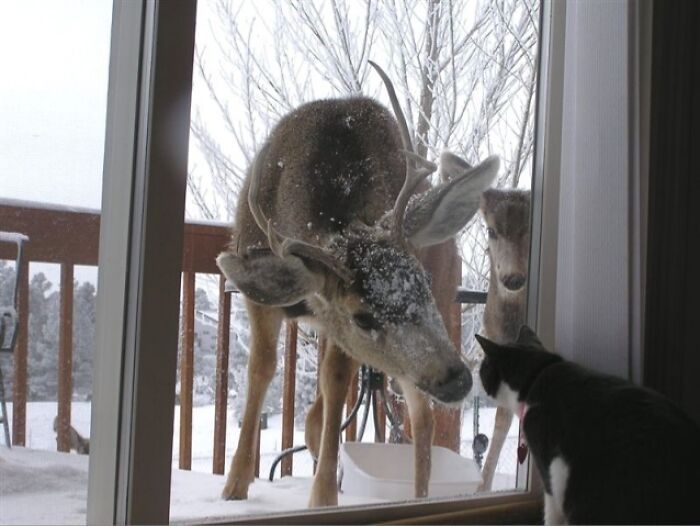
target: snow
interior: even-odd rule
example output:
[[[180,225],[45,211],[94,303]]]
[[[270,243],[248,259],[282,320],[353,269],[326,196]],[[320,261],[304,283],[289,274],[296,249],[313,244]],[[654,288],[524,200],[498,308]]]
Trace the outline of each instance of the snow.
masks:
[[[0,500],[0,523],[5,525],[20,524],[84,524],[86,520],[86,510],[88,467],[89,456],[36,450],[16,447],[10,449],[0,448]],[[311,478],[288,477],[273,482],[258,480],[251,486],[248,501],[224,501],[219,496],[224,483],[224,476],[174,469],[172,473],[172,480],[170,513],[172,522],[190,522],[242,515],[278,512],[306,508],[311,484]],[[352,505],[382,501],[376,499],[352,497],[341,494],[339,498],[340,505]]]
[[[368,242],[361,238],[350,241],[348,248],[348,266],[356,270],[356,279],[363,299],[371,308],[373,313],[380,323],[388,322],[397,324],[416,321],[431,298],[429,278],[416,259],[393,246],[377,243],[372,240]]]
[[[311,486],[312,461],[307,451],[294,455],[294,477],[279,478],[279,467],[273,483],[267,481],[270,465],[281,448],[281,415],[271,415],[268,420],[268,429],[261,432],[261,477],[251,485],[248,501],[222,501],[219,496],[224,484],[224,475],[211,475],[214,408],[209,405],[193,408],[192,471],[177,470],[179,427],[179,406],[175,410],[171,504],[171,520],[177,522],[199,521],[241,515],[279,512],[306,508]],[[89,456],[55,452],[56,443],[52,426],[56,411],[56,402],[32,402],[27,404],[27,448],[15,447],[10,450],[0,445],[0,524],[85,524]],[[494,486],[495,490],[513,488],[516,462],[517,426],[512,426],[504,451],[505,459],[500,463]],[[90,402],[73,402],[71,413],[73,426],[84,436],[89,436]],[[229,462],[238,439],[237,419],[230,410],[227,425],[226,458]],[[466,411],[463,418],[462,439],[464,456],[471,457],[472,412]],[[485,408],[480,413],[480,432],[491,433],[495,415],[494,408]],[[339,500],[340,506],[382,502],[341,493]],[[370,442],[374,434],[370,417],[364,439]],[[303,444],[303,431],[295,430],[294,444]],[[12,404],[7,404],[11,419]]]
[[[0,231],[0,242],[16,243],[18,244],[22,242],[28,241],[30,239],[25,235],[20,233],[10,232],[4,232]]]
[[[74,206],[49,202],[20,199],[6,198],[0,198],[0,205],[5,206],[19,208],[34,208],[49,211],[92,214],[100,214],[100,209],[92,208],[78,206]]]

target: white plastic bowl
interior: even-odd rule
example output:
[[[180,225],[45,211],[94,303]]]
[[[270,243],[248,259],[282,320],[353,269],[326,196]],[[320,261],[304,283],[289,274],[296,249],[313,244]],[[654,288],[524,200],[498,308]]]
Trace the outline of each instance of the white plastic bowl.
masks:
[[[414,480],[414,447],[409,444],[393,444],[348,442],[341,445],[340,454],[340,461],[342,472],[342,492],[350,495],[395,500],[411,499],[415,497]],[[441,497],[463,495],[474,493],[482,480],[479,468],[473,460],[465,458],[444,447],[433,446],[431,474],[429,485],[429,497]]]

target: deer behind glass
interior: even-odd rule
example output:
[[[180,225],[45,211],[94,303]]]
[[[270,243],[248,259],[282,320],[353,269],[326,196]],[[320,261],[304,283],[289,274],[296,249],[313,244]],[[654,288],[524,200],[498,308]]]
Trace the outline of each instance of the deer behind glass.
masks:
[[[245,499],[254,476],[255,451],[261,406],[276,368],[276,344],[283,317],[300,318],[321,330],[329,342],[319,373],[320,395],[307,416],[306,442],[318,463],[310,498],[310,506],[337,505],[337,461],[342,411],[350,379],[361,362],[397,378],[404,392],[413,426],[416,457],[416,496],[427,496],[433,423],[427,396],[444,403],[459,402],[472,389],[471,373],[450,341],[430,289],[430,280],[416,256],[417,249],[451,239],[477,211],[481,193],[493,182],[500,162],[493,156],[474,168],[449,152],[441,156],[441,184],[413,197],[414,192],[437,167],[414,153],[407,127],[391,83],[381,69],[373,64],[386,84],[396,117],[373,99],[362,97],[322,100],[303,105],[280,120],[258,152],[241,191],[229,248],[216,259],[219,267],[244,295],[251,325],[251,348],[248,369],[248,392],[239,441],[222,495],[228,499]]]
[[[491,188],[485,191],[481,198],[480,209],[487,226],[490,269],[489,286],[483,321],[482,334],[493,341],[503,344],[516,342],[521,326],[526,322],[527,280],[530,245],[530,220],[531,194],[529,190],[504,189]],[[513,420],[513,414],[504,407],[498,406],[496,412],[494,427],[491,442],[482,472],[482,483],[478,491],[491,491],[498,462]]]

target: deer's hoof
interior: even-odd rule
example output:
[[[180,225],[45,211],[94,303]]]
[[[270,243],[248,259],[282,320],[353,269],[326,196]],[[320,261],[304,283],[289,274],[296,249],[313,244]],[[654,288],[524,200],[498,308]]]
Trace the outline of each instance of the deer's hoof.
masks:
[[[222,498],[225,500],[247,500],[248,496],[248,489],[249,483],[244,483],[239,480],[231,482],[227,482],[222,493]]]
[[[333,506],[338,506],[338,497],[337,493],[327,493],[316,495],[312,493],[309,504],[309,508],[315,508]]]
[[[338,489],[337,485],[336,472],[332,471],[325,475],[321,473],[317,472],[312,488],[309,504],[309,508],[325,507],[338,505]]]

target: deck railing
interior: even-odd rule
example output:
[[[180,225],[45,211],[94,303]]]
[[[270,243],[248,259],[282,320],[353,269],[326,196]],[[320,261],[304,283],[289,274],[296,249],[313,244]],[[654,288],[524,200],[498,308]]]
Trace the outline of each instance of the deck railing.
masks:
[[[60,281],[57,442],[58,451],[69,451],[69,428],[71,419],[72,375],[73,278],[75,265],[94,266],[98,265],[100,215],[99,211],[51,206],[34,203],[4,200],[0,202],[0,224],[3,230],[21,232],[31,239],[25,246],[25,259],[19,271],[19,334],[14,357],[12,444],[25,445],[26,435],[27,369],[29,303],[29,262],[42,262],[60,264]],[[214,260],[230,238],[227,225],[204,223],[186,223],[184,231],[183,261],[182,344],[180,359],[180,391],[179,468],[190,469],[192,457],[192,407],[195,322],[195,274],[219,274]],[[231,298],[224,290],[224,280],[219,276],[218,309],[218,323],[216,355],[215,412],[212,471],[219,474],[224,473],[225,465]],[[283,450],[293,445],[294,427],[297,333],[296,322],[287,322],[285,331],[281,444]],[[348,393],[347,406],[352,408],[357,398],[357,375]],[[0,243],[0,259],[13,259],[13,247]],[[283,476],[292,474],[292,459],[290,455],[282,460],[281,469]],[[384,440],[385,415],[379,407],[380,440]],[[355,440],[357,427],[352,425],[346,429],[346,440]],[[319,344],[319,359],[322,355],[324,345],[322,339]],[[441,435],[439,418],[436,436]],[[458,432],[443,429],[442,434]]]

